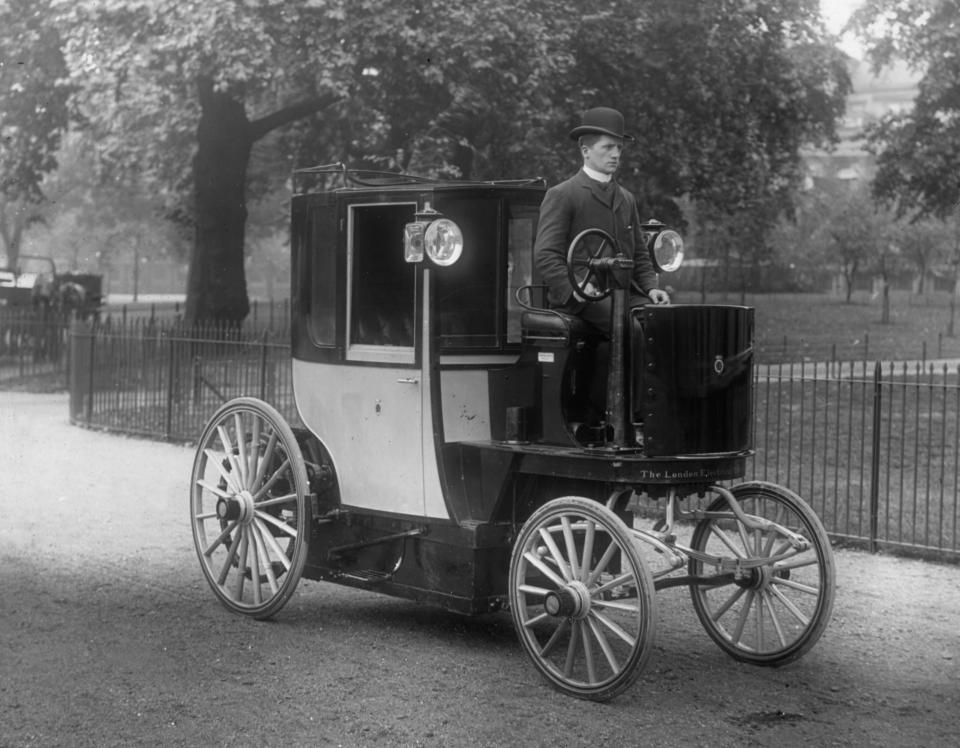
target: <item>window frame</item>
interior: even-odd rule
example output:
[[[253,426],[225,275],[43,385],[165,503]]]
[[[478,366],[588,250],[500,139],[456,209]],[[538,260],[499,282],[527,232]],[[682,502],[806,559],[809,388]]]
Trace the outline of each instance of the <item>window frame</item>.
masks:
[[[356,251],[355,243],[357,219],[362,209],[394,207],[409,207],[411,211],[410,220],[412,220],[418,208],[416,199],[407,199],[392,201],[354,202],[346,204],[346,303],[345,336],[345,360],[353,362],[385,363],[412,366],[417,364],[417,312],[419,304],[416,275],[413,280],[414,286],[413,306],[410,310],[414,326],[413,345],[403,346],[369,343],[357,343],[353,341],[354,327],[354,275]],[[402,235],[398,235],[399,249],[402,257]]]

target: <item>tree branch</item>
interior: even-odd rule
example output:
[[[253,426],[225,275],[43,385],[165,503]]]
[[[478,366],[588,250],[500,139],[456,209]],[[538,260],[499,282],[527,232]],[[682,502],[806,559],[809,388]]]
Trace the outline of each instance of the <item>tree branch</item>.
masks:
[[[290,105],[259,119],[251,121],[249,128],[251,142],[255,142],[273,130],[321,110],[337,101],[339,97],[333,94],[322,97],[307,99]]]

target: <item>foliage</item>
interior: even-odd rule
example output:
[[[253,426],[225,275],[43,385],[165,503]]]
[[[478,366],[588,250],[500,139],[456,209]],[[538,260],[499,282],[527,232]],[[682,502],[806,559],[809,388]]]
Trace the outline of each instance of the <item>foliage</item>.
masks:
[[[246,282],[243,265],[248,202],[264,198],[293,167],[343,160],[353,165],[475,179],[541,176],[552,182],[575,169],[578,156],[567,134],[582,109],[605,103],[623,109],[638,140],[620,179],[646,198],[650,213],[674,224],[682,220],[675,198],[685,195],[697,208],[699,222],[755,264],[769,251],[763,238],[777,214],[788,208],[797,181],[800,145],[830,142],[849,85],[842,59],[823,30],[815,0],[793,0],[778,4],[739,0],[716,3],[608,0],[585,11],[572,0],[476,0],[470,4],[444,0],[126,0],[51,0],[58,11],[73,82],[82,89],[76,100],[98,145],[97,173],[101,179],[153,188],[160,208],[195,228],[187,316],[240,320],[247,313]]]
[[[555,172],[555,141],[547,135],[567,113],[554,100],[563,72],[574,63],[567,47],[573,26],[570,17],[570,3],[557,0],[519,0],[513,3],[491,0],[462,3],[449,0],[418,0],[401,4],[375,0],[342,0],[337,11],[339,50],[348,64],[342,69],[345,96],[331,117],[305,136],[296,161],[302,164],[342,160],[352,165],[464,179],[517,178]]]
[[[193,225],[196,237],[188,288],[187,317],[194,320],[242,321],[248,309],[243,262],[248,190],[247,169],[253,144],[275,128],[316,111],[339,95],[328,72],[337,66],[338,57],[326,14],[334,4],[321,0],[242,2],[235,0],[174,1],[118,0],[112,2],[56,0],[67,39],[67,51],[74,79],[83,86],[80,102],[102,147],[100,169],[102,179],[139,179],[158,185],[158,195],[170,197],[166,210]],[[247,109],[263,113],[249,118]]]
[[[810,291],[822,290],[826,270],[835,268],[831,246],[832,240],[830,235],[831,217],[838,207],[837,193],[840,185],[833,180],[812,180],[797,195],[793,212],[788,215],[781,215],[769,235],[771,259],[783,266],[792,267],[798,288]]]
[[[923,295],[927,273],[936,265],[949,265],[955,263],[955,245],[957,240],[955,222],[946,222],[932,218],[927,218],[901,225],[895,235],[895,242],[902,254],[904,260],[913,266],[917,272],[918,282],[917,293]]]
[[[890,114],[872,126],[868,132],[871,148],[877,155],[878,169],[873,189],[877,198],[896,206],[901,213],[946,217],[955,211],[960,200],[960,60],[955,52],[960,45],[960,2],[956,0],[868,0],[855,16],[855,27],[868,44],[869,57],[877,70],[899,58],[922,73],[918,94],[912,111]]]
[[[67,132],[57,153],[58,169],[46,176],[41,186],[46,199],[35,208],[40,221],[24,237],[21,253],[46,256],[54,260],[58,271],[68,270],[93,273],[103,276],[104,290],[109,293],[126,291],[132,282],[134,262],[138,259],[144,267],[148,260],[156,265],[180,267],[188,253],[186,237],[178,224],[169,221],[158,207],[157,194],[132,176],[122,181],[100,183],[90,178],[97,168],[97,156],[94,144],[85,133],[76,130]]]
[[[866,192],[854,185],[835,194],[835,209],[828,218],[827,227],[834,256],[846,283],[846,302],[850,303],[855,282],[859,274],[873,265],[879,268],[884,260],[891,223],[888,216],[878,210]]]
[[[70,91],[66,81],[66,70],[57,31],[48,24],[49,12],[46,0],[7,0],[0,5],[0,233],[9,265],[15,265],[24,229],[38,220],[37,206],[44,200],[41,185],[44,176],[57,168],[56,154],[62,132],[68,125],[67,103]]]
[[[774,259],[770,235],[781,215],[792,214],[801,174],[800,148],[807,145],[826,147],[836,139],[836,124],[851,86],[844,61],[823,30],[816,2],[759,3],[749,2],[704,3],[693,0],[666,3],[610,3],[610,10],[585,18],[575,37],[575,61],[567,88],[577,93],[577,103],[621,102],[638,139],[619,178],[645,198],[647,211],[670,223],[691,226],[697,256],[719,260],[724,275],[737,274],[742,290],[749,287],[758,268]],[[677,212],[679,195],[684,195],[691,209]]]
[[[801,277],[812,277],[824,268],[838,268],[845,279],[849,298],[858,276],[870,271],[887,282],[896,274],[910,266],[916,273],[918,294],[924,294],[926,279],[930,272],[956,267],[958,237],[954,223],[932,218],[909,220],[898,218],[895,212],[875,203],[862,187],[834,179],[822,179],[801,195],[793,220],[780,220],[771,236],[775,259],[794,267]]]
[[[282,105],[292,93],[315,92],[327,66],[313,51],[318,45],[312,29],[324,28],[321,1],[243,3],[232,0],[115,0],[107,4],[96,0],[52,0],[61,12],[72,79],[83,88],[77,100],[100,144],[101,176],[112,178],[125,171],[134,171],[179,195],[189,194],[201,103],[197,86],[206,81],[216,91],[264,113]],[[180,205],[175,207],[190,213],[189,205]],[[307,67],[315,72],[305,81]]]
[[[625,92],[639,134],[637,172],[649,174],[661,183],[653,192],[689,195],[718,215],[769,215],[789,206],[789,197],[799,181],[800,147],[807,144],[826,145],[835,139],[835,121],[842,113],[849,82],[842,55],[827,42],[815,2],[798,1],[775,4],[744,2],[703,3],[692,0],[649,4],[653,16],[632,43],[638,74],[629,78],[633,89]],[[771,213],[764,204],[772,199],[776,206]]]
[[[820,22],[817,3],[798,0],[776,6],[745,1],[705,4],[691,0],[671,3],[610,1],[598,5],[585,15],[571,0],[484,0],[466,7],[444,0],[422,0],[385,13],[383,0],[367,0],[344,5],[343,49],[355,59],[355,76],[342,111],[351,155],[383,167],[413,168],[431,173],[480,178],[515,178],[537,173],[555,181],[577,167],[576,150],[567,135],[583,108],[610,104],[623,110],[636,141],[619,178],[658,207],[681,195],[689,195],[719,215],[757,214],[770,194],[778,198],[774,211],[786,207],[799,174],[799,148],[806,144],[824,145],[835,138],[835,121],[842,112],[849,82],[842,56],[830,44]],[[324,133],[327,144],[344,140]]]

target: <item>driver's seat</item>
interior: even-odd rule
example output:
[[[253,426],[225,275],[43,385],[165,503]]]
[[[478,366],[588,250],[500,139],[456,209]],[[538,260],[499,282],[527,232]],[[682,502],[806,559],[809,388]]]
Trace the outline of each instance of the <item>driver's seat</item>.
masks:
[[[534,311],[524,311],[521,317],[521,326],[523,341],[538,344],[550,342],[558,342],[569,346],[572,341],[589,337],[606,337],[594,327],[577,316],[553,310],[545,309]]]
[[[607,355],[605,351],[607,336],[594,326],[577,316],[551,309],[535,307],[522,300],[522,291],[545,286],[526,286],[517,290],[517,300],[524,310],[521,316],[522,340],[526,348],[525,358],[539,373],[539,410],[544,441],[584,446],[601,438],[595,428],[602,421],[604,409]]]
[[[545,307],[537,307],[523,300],[524,291],[532,293],[534,289],[544,292],[548,288],[544,285],[525,285],[516,290],[516,300],[524,310],[521,316],[522,341],[537,344],[569,345],[574,341],[592,338],[599,340],[606,339],[606,335],[601,332],[578,316]]]

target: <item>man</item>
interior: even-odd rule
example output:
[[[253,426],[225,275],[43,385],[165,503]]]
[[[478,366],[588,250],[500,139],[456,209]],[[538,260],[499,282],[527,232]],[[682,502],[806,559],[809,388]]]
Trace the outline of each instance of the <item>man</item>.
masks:
[[[609,297],[599,302],[587,302],[570,284],[567,268],[567,253],[571,242],[581,231],[591,228],[601,229],[613,236],[623,254],[635,262],[632,278],[642,295],[632,288],[628,304],[632,308],[646,303],[669,304],[669,295],[657,287],[657,277],[645,247],[636,198],[612,179],[619,167],[624,143],[634,138],[625,134],[623,114],[614,109],[599,107],[583,112],[580,125],[569,133],[578,142],[583,161],[582,168],[576,175],[548,190],[541,205],[535,252],[537,268],[548,287],[548,298],[553,309],[578,316],[609,334],[611,301]]]

